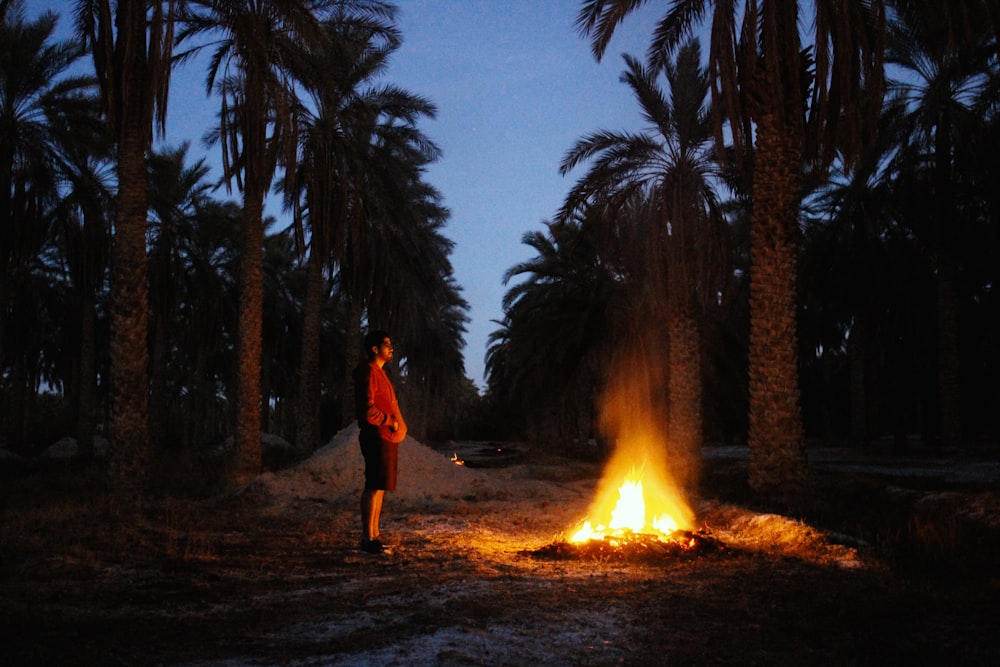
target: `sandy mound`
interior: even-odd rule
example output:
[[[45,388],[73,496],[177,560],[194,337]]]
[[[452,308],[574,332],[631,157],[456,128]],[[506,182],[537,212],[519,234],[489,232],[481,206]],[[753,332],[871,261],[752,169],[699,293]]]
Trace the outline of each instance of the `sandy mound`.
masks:
[[[296,499],[329,502],[356,500],[363,485],[364,463],[358,439],[359,430],[356,424],[342,430],[325,446],[315,452],[311,457],[290,469],[261,475],[252,486],[253,491],[271,496],[275,501]],[[480,499],[492,496],[502,491],[493,480],[482,472],[457,465],[447,457],[407,435],[399,447],[399,479],[397,489],[391,493],[393,502],[425,503],[474,497]]]

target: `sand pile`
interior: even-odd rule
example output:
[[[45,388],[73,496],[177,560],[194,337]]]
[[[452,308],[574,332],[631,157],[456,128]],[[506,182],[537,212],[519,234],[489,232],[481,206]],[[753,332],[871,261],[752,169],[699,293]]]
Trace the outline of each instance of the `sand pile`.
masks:
[[[252,485],[253,490],[280,499],[316,500],[326,502],[345,500],[356,501],[363,484],[364,464],[358,440],[359,427],[355,424],[342,430],[325,446],[318,450],[309,458],[290,469],[261,475]],[[473,497],[480,499],[496,495],[500,490],[492,479],[482,472],[455,464],[450,458],[408,436],[399,446],[399,477],[397,489],[392,494],[393,501],[424,503]]]

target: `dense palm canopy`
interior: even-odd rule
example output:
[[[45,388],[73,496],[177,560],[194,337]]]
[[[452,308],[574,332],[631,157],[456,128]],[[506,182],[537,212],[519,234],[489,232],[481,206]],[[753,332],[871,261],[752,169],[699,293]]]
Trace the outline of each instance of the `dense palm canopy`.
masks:
[[[76,43],[53,41],[57,17],[48,12],[29,22],[25,19],[23,2],[4,2],[0,4],[0,144],[0,368],[5,378],[4,395],[10,399],[3,430],[24,438],[24,411],[29,396],[40,381],[52,381],[58,374],[50,361],[41,363],[39,347],[53,331],[47,316],[36,309],[39,303],[57,304],[47,285],[45,258],[55,251],[53,245],[59,237],[72,249],[74,283],[80,291],[67,290],[60,300],[93,292],[95,276],[86,268],[103,262],[105,257],[87,253],[95,236],[103,235],[103,220],[85,226],[105,204],[89,186],[97,181],[90,157],[103,149],[93,79],[71,72],[83,53]]]
[[[1000,101],[997,86],[997,34],[987,29],[991,24],[990,3],[972,2],[946,5],[898,3],[898,20],[892,23],[888,43],[888,60],[898,74],[893,79],[886,113],[896,121],[896,130],[903,146],[893,164],[900,185],[910,184],[906,199],[908,224],[929,260],[935,283],[938,374],[941,439],[949,446],[958,445],[962,436],[960,394],[961,374],[958,282],[970,267],[962,267],[961,246],[979,240],[975,232],[983,217],[979,206],[969,204],[983,191],[975,147],[977,137],[987,134],[989,113]]]
[[[887,433],[903,444],[909,431],[949,443],[972,432],[954,420],[958,407],[982,429],[985,401],[979,396],[996,356],[981,346],[997,329],[995,271],[984,267],[996,240],[997,198],[983,187],[996,176],[995,159],[984,147],[997,131],[997,3],[794,2],[675,0],[654,27],[645,63],[628,57],[625,77],[654,133],[595,132],[581,139],[564,160],[563,173],[586,165],[587,171],[568,194],[557,229],[548,223],[549,235],[528,234],[524,241],[538,252],[537,261],[511,269],[526,280],[509,291],[504,320],[494,335],[487,368],[494,397],[510,409],[551,395],[552,375],[574,378],[594,361],[562,358],[537,330],[562,312],[569,317],[588,311],[558,297],[579,289],[584,270],[552,272],[568,249],[596,243],[589,266],[618,265],[609,280],[627,285],[626,258],[637,253],[623,239],[621,223],[627,217],[643,248],[666,247],[660,228],[630,214],[637,192],[668,192],[685,159],[674,116],[654,111],[668,108],[667,97],[649,82],[675,75],[690,33],[704,23],[708,28],[707,83],[711,92],[711,123],[694,113],[702,133],[689,135],[703,151],[706,128],[714,134],[715,153],[699,155],[700,177],[717,176],[733,187],[734,203],[699,209],[716,215],[727,209],[735,245],[715,263],[704,246],[691,245],[640,260],[648,273],[624,293],[659,295],[646,304],[668,310],[671,325],[683,321],[683,310],[669,307],[677,295],[727,296],[700,318],[702,351],[705,411],[726,423],[702,423],[703,432],[732,436],[743,385],[748,401],[752,488],[775,499],[792,499],[805,488],[805,435],[848,435],[863,443]],[[578,25],[600,60],[619,24],[644,1],[586,0],[578,15]],[[688,270],[734,266],[733,284],[693,278],[693,290],[676,290]],[[692,96],[699,86],[669,80],[673,101]],[[606,301],[599,279],[590,275],[591,307]],[[695,199],[703,186],[677,179],[677,191]],[[533,383],[527,366],[544,363],[547,371]],[[666,217],[669,199],[654,200],[654,210]],[[978,323],[977,334],[955,325],[965,320]],[[546,407],[556,413],[565,404],[556,399]],[[975,357],[974,371],[957,361]],[[577,323],[566,332],[586,331]]]
[[[298,104],[296,83],[305,77],[307,53],[322,46],[324,37],[318,3],[296,0],[274,0],[237,2],[209,0],[191,2],[183,18],[185,25],[178,38],[182,43],[198,37],[212,40],[210,63],[206,81],[207,91],[217,90],[221,99],[218,138],[222,146],[225,179],[236,183],[243,196],[244,222],[242,229],[238,342],[239,384],[236,396],[235,438],[237,455],[233,473],[235,483],[244,483],[261,471],[261,357],[262,351],[264,202],[280,160],[287,166],[296,144],[292,111]]]
[[[262,242],[263,202],[277,167],[285,168],[284,190],[293,210],[307,210],[311,243],[308,312],[301,363],[310,365],[300,376],[301,409],[298,421],[302,447],[314,446],[316,378],[319,271],[336,266],[340,287],[356,303],[362,293],[384,309],[385,294],[400,294],[396,285],[421,279],[398,270],[414,245],[393,246],[363,231],[368,226],[388,223],[409,231],[422,221],[399,213],[421,209],[409,186],[412,171],[436,156],[423,156],[428,142],[415,130],[414,121],[431,110],[429,104],[407,93],[390,87],[367,95],[357,88],[376,73],[398,41],[392,24],[394,6],[370,0],[346,2],[272,0],[265,2],[190,2],[180,40],[215,38],[207,81],[208,90],[218,89],[222,100],[218,138],[222,145],[226,177],[236,182],[243,195],[245,219],[242,247],[240,321],[237,356],[241,364],[237,398],[236,441],[239,454],[234,474],[237,483],[259,472],[261,413]],[[394,168],[406,154],[421,156],[415,167]],[[435,276],[451,273],[439,263],[429,265]],[[306,172],[297,169],[300,145],[304,148]],[[304,111],[304,94],[312,98],[313,109]],[[422,280],[421,290],[435,290],[431,280]],[[378,319],[368,303],[368,321]],[[386,253],[393,261],[383,261],[375,253]],[[297,192],[307,193],[305,202],[299,200]],[[348,334],[348,345],[360,336]],[[362,313],[356,305],[347,312]]]
[[[292,190],[285,191],[295,210],[302,211],[300,237],[308,235],[307,286],[300,383],[298,440],[311,441],[317,415],[309,397],[317,397],[317,377],[313,371],[319,352],[319,296],[324,283],[335,285],[348,319],[343,385],[348,393],[339,397],[346,420],[354,417],[349,376],[360,355],[360,329],[364,319],[392,332],[405,368],[407,400],[431,406],[427,393],[438,393],[465,370],[460,355],[467,304],[460,298],[448,256],[453,245],[440,232],[448,216],[437,192],[422,180],[425,166],[439,158],[439,149],[417,129],[418,120],[435,115],[434,104],[395,86],[374,82],[401,41],[392,25],[371,17],[338,15],[328,25],[330,39],[319,55],[321,63],[312,106],[301,115],[301,156]],[[415,419],[410,426],[423,433],[423,420]],[[414,414],[427,416],[429,409]]]

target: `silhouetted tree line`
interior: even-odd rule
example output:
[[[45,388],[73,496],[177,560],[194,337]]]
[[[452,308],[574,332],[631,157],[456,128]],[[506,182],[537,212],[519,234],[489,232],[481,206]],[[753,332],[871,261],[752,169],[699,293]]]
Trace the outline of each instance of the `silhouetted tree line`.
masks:
[[[79,40],[54,41],[55,14],[25,20],[23,0],[0,0],[0,180],[0,430],[6,447],[31,454],[60,434],[75,434],[87,454],[99,432],[110,440],[112,478],[122,492],[144,490],[156,457],[203,449],[233,438],[228,479],[243,483],[262,469],[260,431],[283,435],[305,456],[351,419],[350,371],[360,358],[360,336],[367,322],[390,330],[403,358],[397,383],[418,437],[522,437],[563,452],[601,455],[607,445],[595,430],[595,408],[610,369],[630,349],[657,371],[670,441],[696,452],[705,440],[749,443],[751,487],[782,497],[800,492],[806,472],[805,437],[906,441],[912,434],[944,446],[997,435],[997,202],[998,0],[789,2],[673,0],[654,29],[646,57],[626,56],[622,78],[649,123],[639,132],[597,130],[568,149],[562,173],[584,170],[551,220],[523,239],[538,255],[508,271],[511,287],[487,356],[489,390],[485,403],[465,375],[461,355],[468,308],[453,277],[442,197],[422,176],[439,151],[417,126],[436,112],[432,102],[381,81],[400,39],[393,5],[379,0],[184,0],[176,3],[76,2],[72,16]],[[220,110],[205,139],[222,155],[223,179],[210,183],[205,162],[164,137],[171,68],[201,53],[208,64],[204,83]],[[619,23],[642,2],[586,0],[576,20],[600,60]],[[281,201],[293,224],[281,230],[263,212],[268,195]],[[712,30],[707,49],[690,37],[702,23]],[[220,184],[237,200],[218,198]]]

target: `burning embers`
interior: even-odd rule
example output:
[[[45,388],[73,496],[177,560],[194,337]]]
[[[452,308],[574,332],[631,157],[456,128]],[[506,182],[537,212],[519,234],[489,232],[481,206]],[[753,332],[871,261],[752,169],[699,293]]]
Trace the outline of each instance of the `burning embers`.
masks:
[[[614,538],[592,539],[582,543],[555,542],[535,550],[525,550],[520,553],[539,559],[653,562],[683,558],[688,559],[707,554],[723,553],[727,551],[725,545],[704,531],[693,532],[684,530],[677,530],[668,539],[646,534],[629,534],[624,538]]]

